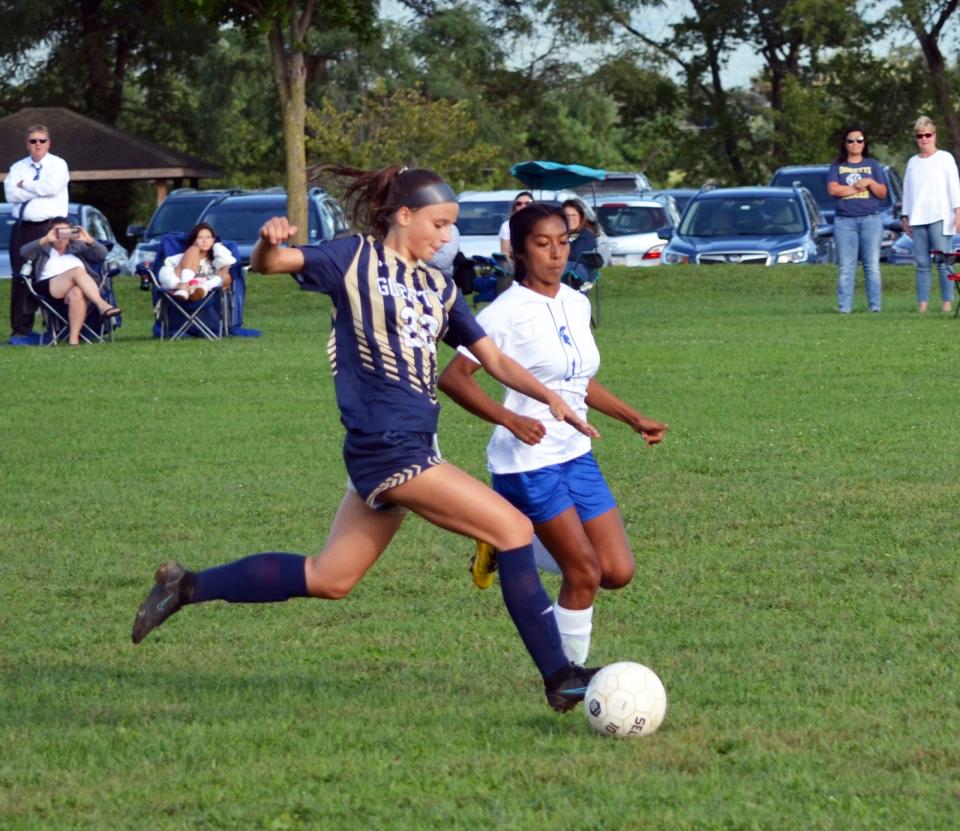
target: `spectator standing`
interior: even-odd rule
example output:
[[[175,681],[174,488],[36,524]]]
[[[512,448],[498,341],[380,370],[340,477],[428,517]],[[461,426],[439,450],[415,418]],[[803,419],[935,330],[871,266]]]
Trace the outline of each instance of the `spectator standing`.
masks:
[[[869,149],[865,131],[859,127],[849,127],[843,131],[838,156],[827,173],[827,190],[837,201],[834,230],[839,266],[837,286],[838,310],[841,314],[850,314],[852,307],[858,257],[863,264],[865,289],[869,312],[879,312],[881,308],[882,283],[879,264],[883,223],[881,213],[888,189],[888,184],[882,166],[869,156]]]
[[[32,332],[37,304],[20,274],[24,260],[20,249],[27,243],[44,237],[49,230],[53,219],[68,216],[69,200],[68,192],[69,172],[66,161],[49,152],[51,144],[49,129],[43,125],[34,125],[27,128],[26,145],[29,155],[13,164],[4,182],[5,200],[14,205],[13,214],[16,221],[11,231],[10,246],[10,257],[12,273],[10,315],[12,336],[29,336]]]
[[[916,270],[916,293],[919,313],[926,313],[929,299],[931,279],[931,250],[944,251],[950,249],[952,236],[960,223],[960,177],[955,159],[951,154],[936,147],[936,129],[932,120],[922,115],[914,124],[914,134],[920,152],[909,160],[905,173],[902,215],[903,230],[912,237]],[[953,287],[948,278],[947,265],[942,261],[937,264],[943,312],[952,310]]]

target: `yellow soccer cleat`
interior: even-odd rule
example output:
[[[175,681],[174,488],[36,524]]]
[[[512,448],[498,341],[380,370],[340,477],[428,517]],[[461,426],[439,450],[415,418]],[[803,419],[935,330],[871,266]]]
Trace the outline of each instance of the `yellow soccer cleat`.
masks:
[[[471,561],[470,570],[474,584],[481,590],[487,589],[493,584],[494,574],[497,568],[497,552],[491,545],[475,539],[476,553]]]

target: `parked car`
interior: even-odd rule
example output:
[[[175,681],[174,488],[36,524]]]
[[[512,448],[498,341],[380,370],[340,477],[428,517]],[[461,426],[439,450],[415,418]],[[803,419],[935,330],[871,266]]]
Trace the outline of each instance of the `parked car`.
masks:
[[[130,225],[127,229],[127,236],[139,240],[130,257],[129,272],[133,275],[139,265],[151,266],[159,249],[159,240],[164,234],[172,232],[188,232],[197,224],[200,214],[214,201],[236,193],[241,193],[240,189],[222,189],[200,190],[189,188],[173,190],[155,210],[147,226]]]
[[[665,205],[661,201],[646,196],[638,197],[623,195],[603,198],[597,206],[598,219],[610,241],[611,264],[629,266],[652,266],[661,264],[661,256],[666,244],[658,235],[659,228],[676,225],[677,219],[673,196],[665,197],[670,201]]]
[[[201,214],[197,221],[209,223],[221,238],[235,242],[239,250],[241,263],[248,267],[253,248],[259,236],[259,231],[264,222],[272,217],[286,215],[287,209],[287,194],[281,187],[258,191],[245,191],[214,200]],[[321,187],[311,187],[308,192],[308,227],[307,242],[311,244],[332,239],[350,230],[349,222],[339,202]]]
[[[888,263],[895,265],[905,265],[914,266],[915,264],[914,255],[913,238],[902,232],[899,237],[893,243],[889,250]],[[956,252],[960,251],[960,234],[954,234],[951,240],[951,252]]]
[[[656,197],[661,195],[673,197],[679,213],[682,216],[687,204],[699,191],[693,188],[669,188],[665,189],[656,189],[649,191],[649,195]]]
[[[459,212],[456,224],[460,234],[460,251],[465,257],[470,258],[477,255],[487,257],[500,252],[499,230],[503,222],[509,217],[516,194],[525,188],[521,187],[513,190],[481,191],[465,191],[458,196]],[[572,198],[578,199],[585,207],[588,218],[595,222],[596,218],[591,201],[570,190],[537,190],[531,190],[537,201],[559,206],[562,202]],[[598,237],[597,246],[605,261],[609,262],[610,250],[607,235],[600,233]]]
[[[574,191],[586,201],[609,195],[630,193],[634,194],[651,190],[651,185],[647,177],[641,172],[634,171],[630,172],[612,171],[607,171],[604,179],[577,186]]]
[[[103,243],[108,249],[108,255],[106,259],[106,268],[113,274],[128,273],[128,252],[118,241],[108,220],[100,210],[90,205],[78,203],[70,203],[68,209],[68,218],[72,224],[82,225],[93,238]],[[9,255],[10,236],[15,220],[13,213],[13,205],[6,203],[0,203],[0,278],[7,279],[11,278],[11,267]]]
[[[661,229],[660,237],[669,241],[662,257],[665,264],[689,263],[702,264],[720,263],[772,265],[794,263],[823,263],[836,261],[832,226],[826,221],[809,191],[800,185],[789,187],[746,187],[703,190],[690,201],[678,227]]]
[[[813,196],[826,220],[833,224],[837,200],[828,194],[826,178],[830,167],[829,163],[816,165],[788,166],[779,168],[774,174],[769,184],[773,186],[789,186],[796,182],[807,188]],[[884,232],[881,241],[881,261],[887,261],[889,257],[888,251],[901,232],[900,212],[902,205],[902,180],[896,169],[888,165],[882,165],[888,184],[888,192],[881,214],[884,225]]]

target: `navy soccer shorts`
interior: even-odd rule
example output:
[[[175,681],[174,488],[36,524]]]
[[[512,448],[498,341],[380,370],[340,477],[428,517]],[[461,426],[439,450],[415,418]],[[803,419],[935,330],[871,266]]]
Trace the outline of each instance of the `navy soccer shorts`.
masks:
[[[404,483],[432,467],[444,463],[439,453],[433,433],[394,431],[370,434],[348,429],[343,446],[343,456],[349,478],[348,486],[357,492],[372,509],[379,510],[396,510],[397,508],[379,498],[385,491]]]

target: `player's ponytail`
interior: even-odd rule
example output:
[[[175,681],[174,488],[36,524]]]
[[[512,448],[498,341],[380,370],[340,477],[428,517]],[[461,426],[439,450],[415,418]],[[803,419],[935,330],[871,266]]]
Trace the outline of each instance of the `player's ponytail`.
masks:
[[[401,207],[417,208],[430,204],[456,201],[456,196],[439,174],[427,169],[409,169],[395,164],[375,171],[367,171],[348,166],[331,164],[321,166],[318,170],[339,178],[352,179],[343,196],[355,225],[373,233],[381,239],[387,235],[393,214]]]

